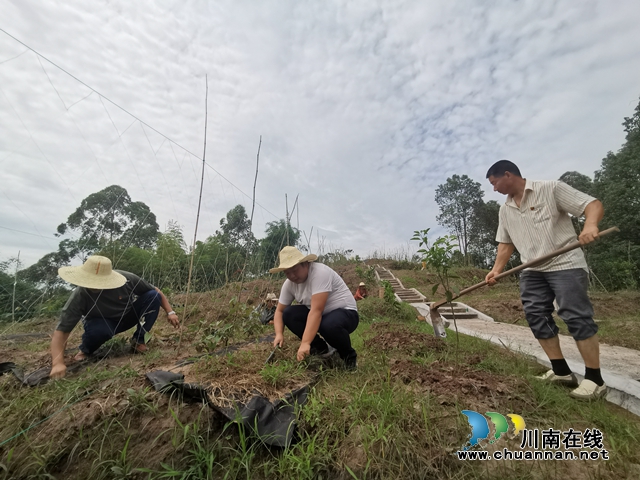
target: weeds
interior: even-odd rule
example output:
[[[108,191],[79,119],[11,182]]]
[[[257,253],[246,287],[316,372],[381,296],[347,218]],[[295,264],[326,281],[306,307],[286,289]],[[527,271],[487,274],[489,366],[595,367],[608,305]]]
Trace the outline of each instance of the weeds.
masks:
[[[533,381],[541,367],[514,353],[506,352],[482,340],[460,335],[457,359],[453,347],[453,338],[444,339],[446,348],[395,348],[382,351],[371,339],[379,334],[401,333],[416,338],[433,332],[428,324],[415,321],[416,312],[406,304],[395,305],[378,297],[357,302],[362,323],[350,338],[359,355],[359,370],[354,375],[331,369],[321,371],[305,405],[296,407],[298,423],[295,443],[283,449],[269,448],[250,429],[227,421],[207,406],[187,405],[178,399],[167,400],[151,391],[141,374],[153,364],[164,365],[175,363],[175,352],[158,347],[153,356],[133,357],[125,368],[106,361],[91,365],[80,374],[36,388],[20,388],[13,378],[0,377],[0,442],[53,414],[57,415],[0,448],[0,478],[54,478],[267,479],[384,479],[471,479],[638,478],[640,419],[600,401],[582,404],[570,399],[562,388]],[[582,464],[563,462],[460,462],[451,455],[469,433],[469,426],[460,413],[460,409],[520,413],[531,429],[601,428],[612,460],[607,463]],[[235,369],[255,376],[274,386],[284,385],[286,380],[307,374],[304,364],[279,356],[275,364],[263,365],[266,347],[260,346],[258,363],[253,344],[227,357],[207,356],[198,360],[191,372],[207,379]],[[203,334],[214,336],[207,348],[246,339],[264,329],[250,320],[250,309],[224,300],[225,311],[213,322],[202,324]],[[460,380],[459,387],[442,391],[439,384],[455,378],[462,365],[469,376]],[[489,392],[474,388],[477,379],[497,381]],[[413,271],[400,273],[426,285],[426,273]],[[506,295],[505,290],[487,291],[486,295]],[[65,405],[71,405],[65,412],[55,414]],[[515,283],[508,286],[517,295]]]
[[[283,387],[287,382],[293,378],[303,378],[306,376],[304,368],[304,364],[290,360],[283,362],[277,362],[268,364],[263,367],[260,373],[265,382],[275,387]]]
[[[129,408],[132,412],[144,413],[148,413],[155,416],[158,412],[158,407],[153,401],[155,394],[151,389],[151,387],[147,387],[137,390],[128,387],[126,391],[128,396]]]
[[[375,272],[375,266],[357,265],[355,268],[355,272],[358,278],[366,284],[368,288],[372,288],[376,287],[378,283],[376,279]]]
[[[400,308],[400,303],[397,299],[394,292],[393,288],[388,281],[382,281],[382,285],[384,289],[383,298],[386,304],[393,308],[393,310],[398,311]]]

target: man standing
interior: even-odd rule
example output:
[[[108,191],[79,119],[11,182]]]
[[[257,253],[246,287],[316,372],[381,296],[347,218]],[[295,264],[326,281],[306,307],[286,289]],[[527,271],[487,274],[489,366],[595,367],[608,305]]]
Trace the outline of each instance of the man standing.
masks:
[[[270,270],[270,273],[284,272],[287,277],[282,287],[274,319],[275,336],[274,347],[283,345],[284,339],[283,335],[285,326],[302,340],[297,353],[297,361],[302,361],[307,355],[328,353],[328,345],[335,348],[349,370],[355,370],[357,366],[357,352],[351,347],[350,334],[358,327],[359,319],[355,299],[341,277],[329,267],[323,264],[314,263],[318,256],[312,254],[305,256],[296,248],[287,246],[279,253],[279,266]],[[295,299],[299,305],[291,305]]]
[[[132,339],[132,346],[135,352],[146,353],[145,334],[149,332],[156,321],[160,305],[166,311],[169,322],[175,327],[179,327],[179,320],[163,293],[158,289],[130,272],[112,270],[112,263],[107,257],[97,256],[89,256],[83,266],[73,267],[61,267],[58,271],[59,276],[68,282],[77,286],[62,309],[60,320],[53,335],[51,346],[52,363],[51,378],[63,378],[66,373],[66,366],[64,362],[64,352],[69,335],[78,322],[83,319],[84,331],[78,353],[74,360],[84,360],[103,344],[117,334],[133,327],[137,327]]]
[[[499,224],[496,239],[499,243],[495,265],[485,278],[489,285],[496,284],[494,276],[502,272],[515,248],[524,262],[543,256],[576,240],[576,234],[569,214],[578,217],[585,215],[584,226],[578,238],[581,244],[585,245],[597,239],[599,232],[598,224],[603,218],[604,210],[600,201],[559,181],[533,181],[522,178],[518,166],[507,160],[500,160],[487,171],[487,176],[495,191],[508,196],[505,204],[500,207]],[[586,367],[584,379],[577,388],[569,392],[572,397],[582,399],[594,399],[606,395],[606,386],[601,376],[599,358],[598,328],[593,319],[593,308],[587,294],[588,270],[583,251],[576,249],[559,256],[540,266],[523,270],[520,279],[520,290],[526,318],[530,328],[551,362],[553,368],[537,379],[576,387],[577,380],[563,356],[558,337],[558,328],[552,317],[554,298],[558,305],[558,314],[566,324],[577,345]]]

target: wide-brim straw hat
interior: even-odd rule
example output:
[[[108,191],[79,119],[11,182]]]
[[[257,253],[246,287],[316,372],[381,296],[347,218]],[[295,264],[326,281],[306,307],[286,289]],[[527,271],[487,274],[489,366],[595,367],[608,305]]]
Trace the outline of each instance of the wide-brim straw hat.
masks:
[[[127,280],[123,275],[117,272],[113,271],[111,260],[107,257],[95,255],[88,257],[84,264],[80,266],[71,266],[59,268],[58,273],[62,279],[72,284],[82,287],[96,289],[113,289],[123,286]]]
[[[294,247],[286,246],[279,252],[279,266],[268,271],[271,273],[278,273],[290,268],[300,263],[316,261],[318,257],[314,254],[305,255]]]

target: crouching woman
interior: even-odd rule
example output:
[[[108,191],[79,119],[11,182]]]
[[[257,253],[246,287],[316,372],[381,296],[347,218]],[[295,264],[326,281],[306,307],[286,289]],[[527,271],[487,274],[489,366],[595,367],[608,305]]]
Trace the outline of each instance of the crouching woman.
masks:
[[[350,335],[358,326],[359,318],[355,299],[341,277],[331,268],[323,264],[315,263],[317,256],[313,254],[304,256],[300,251],[293,247],[287,246],[279,253],[279,266],[270,270],[270,273],[284,272],[287,278],[282,286],[274,319],[275,335],[274,346],[282,346],[284,342],[284,326],[302,340],[296,356],[299,361],[310,355],[327,353],[330,346],[336,349],[348,370],[355,370],[357,366],[357,354],[351,344]],[[291,305],[295,299],[298,305]]]

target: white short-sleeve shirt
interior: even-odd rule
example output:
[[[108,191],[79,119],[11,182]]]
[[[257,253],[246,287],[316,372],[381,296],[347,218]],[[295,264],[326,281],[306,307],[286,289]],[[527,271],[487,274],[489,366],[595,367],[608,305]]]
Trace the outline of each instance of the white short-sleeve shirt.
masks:
[[[580,217],[588,204],[596,199],[560,181],[534,181],[526,180],[525,190],[519,208],[510,195],[499,210],[499,225],[495,241],[502,243],[512,243],[520,254],[523,263],[530,261],[559,249],[578,239],[569,214]],[[537,271],[555,271],[576,268],[588,269],[583,251],[579,248],[556,257],[545,264],[531,268]]]
[[[341,277],[332,269],[324,264],[311,262],[309,265],[309,273],[305,282],[298,284],[291,282],[289,279],[285,280],[280,293],[279,302],[285,305],[290,305],[294,299],[300,304],[304,305],[310,308],[312,295],[320,293],[329,292],[323,313],[327,313],[339,308],[353,310],[357,310],[356,302],[351,292]]]

